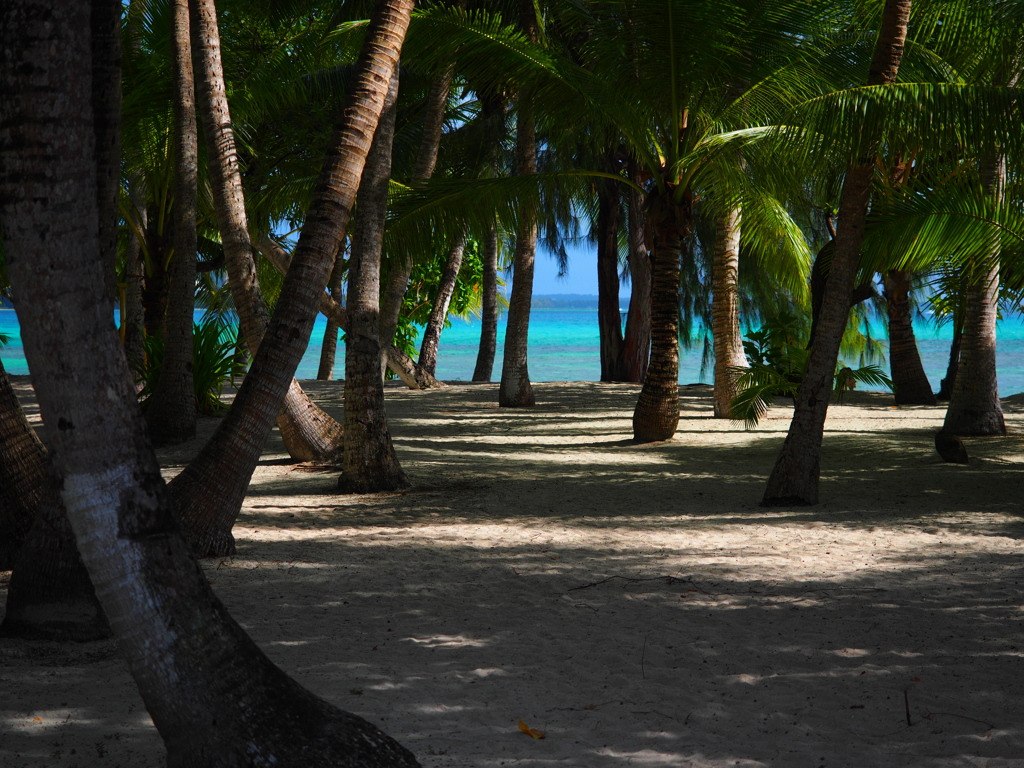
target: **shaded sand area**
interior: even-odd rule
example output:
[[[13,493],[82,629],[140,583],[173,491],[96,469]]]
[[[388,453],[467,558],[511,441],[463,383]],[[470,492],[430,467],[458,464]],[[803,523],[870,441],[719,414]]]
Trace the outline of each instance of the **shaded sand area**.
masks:
[[[458,385],[437,393],[388,388],[388,409],[399,455],[416,486],[408,493],[352,497],[331,495],[337,473],[288,463],[276,438],[267,448],[237,528],[238,556],[204,563],[209,579],[232,613],[276,662],[317,694],[378,724],[414,751],[425,767],[821,766],[1024,766],[1024,613],[1021,496],[1024,462],[1024,397],[1005,400],[1011,437],[969,440],[970,466],[943,465],[931,446],[942,408],[891,408],[885,395],[859,393],[830,411],[820,507],[764,511],[756,505],[788,424],[789,410],[778,406],[756,432],[712,419],[709,387],[683,387],[682,424],[674,441],[644,446],[629,444],[634,385],[538,384],[536,409],[498,410],[495,385]],[[73,646],[0,640],[0,766],[160,766],[162,747],[112,642]],[[310,383],[317,401],[340,417],[341,383]],[[200,446],[198,442],[161,455],[171,474]],[[517,729],[519,719],[547,734],[536,741]]]

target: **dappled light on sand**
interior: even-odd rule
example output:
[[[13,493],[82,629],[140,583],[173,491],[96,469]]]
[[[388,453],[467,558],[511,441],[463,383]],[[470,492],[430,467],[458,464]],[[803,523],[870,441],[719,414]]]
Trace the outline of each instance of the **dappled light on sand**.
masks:
[[[681,388],[682,420],[675,440],[646,446],[630,442],[629,416],[637,388],[631,385],[538,384],[536,409],[498,412],[492,384],[423,393],[387,388],[388,407],[399,457],[414,483],[410,491],[355,497],[333,496],[333,474],[285,461],[279,442],[269,445],[236,528],[237,556],[203,562],[205,574],[231,611],[273,660],[321,696],[384,727],[430,768],[693,766],[1010,766],[1024,753],[1024,611],[1022,557],[1020,406],[1005,403],[1011,437],[972,440],[970,466],[945,465],[931,446],[942,408],[890,408],[886,396],[856,393],[830,413],[822,464],[822,505],[764,510],[756,505],[783,435],[790,409],[779,404],[755,431],[712,419],[708,388]],[[1,647],[5,687],[18,693],[0,704],[0,765],[158,765],[162,749],[114,647],[8,643]],[[307,388],[326,411],[339,414],[341,383],[321,382]],[[187,446],[163,454],[169,473],[187,457]]]

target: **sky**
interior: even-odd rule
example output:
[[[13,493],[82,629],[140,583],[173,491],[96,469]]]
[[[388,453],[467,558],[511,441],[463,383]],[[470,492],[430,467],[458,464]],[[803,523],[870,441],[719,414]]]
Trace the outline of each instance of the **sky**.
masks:
[[[586,244],[578,246],[566,246],[570,257],[568,273],[564,278],[559,278],[557,261],[546,248],[539,244],[535,262],[534,295],[569,294],[598,295],[597,279],[596,244]],[[622,287],[628,296],[628,284]]]

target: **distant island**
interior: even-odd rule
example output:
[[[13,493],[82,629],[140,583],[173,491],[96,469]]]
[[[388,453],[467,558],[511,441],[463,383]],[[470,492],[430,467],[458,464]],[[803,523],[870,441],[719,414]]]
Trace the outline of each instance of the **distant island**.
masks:
[[[583,294],[551,294],[549,295],[534,295],[532,299],[532,307],[540,309],[598,309],[598,296]]]

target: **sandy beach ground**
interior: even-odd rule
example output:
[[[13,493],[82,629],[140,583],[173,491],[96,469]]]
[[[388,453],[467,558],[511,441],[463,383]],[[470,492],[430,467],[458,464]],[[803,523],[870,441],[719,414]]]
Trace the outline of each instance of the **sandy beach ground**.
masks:
[[[789,422],[789,409],[778,406],[755,432],[713,418],[709,387],[682,387],[682,420],[674,441],[642,446],[629,443],[636,386],[588,383],[537,384],[537,408],[499,411],[495,385],[456,385],[434,393],[387,388],[388,410],[399,456],[415,485],[410,492],[347,498],[333,494],[336,472],[288,462],[277,437],[267,446],[236,529],[238,556],[203,563],[214,590],[272,659],[311,690],[383,727],[432,768],[519,766],[596,768],[653,767],[1024,766],[1024,595],[1022,497],[1024,396],[1004,400],[1010,437],[967,440],[973,461],[968,466],[944,465],[931,445],[943,408],[892,408],[885,394],[857,393],[830,411],[822,465],[821,505],[768,511],[757,506]],[[1,640],[0,645],[0,766],[159,766],[163,748],[113,642],[76,645]],[[169,476],[179,470],[216,423],[204,419],[197,441],[161,455]],[[314,398],[340,419],[341,383],[309,382]],[[518,730],[519,719],[547,735],[537,741]]]

